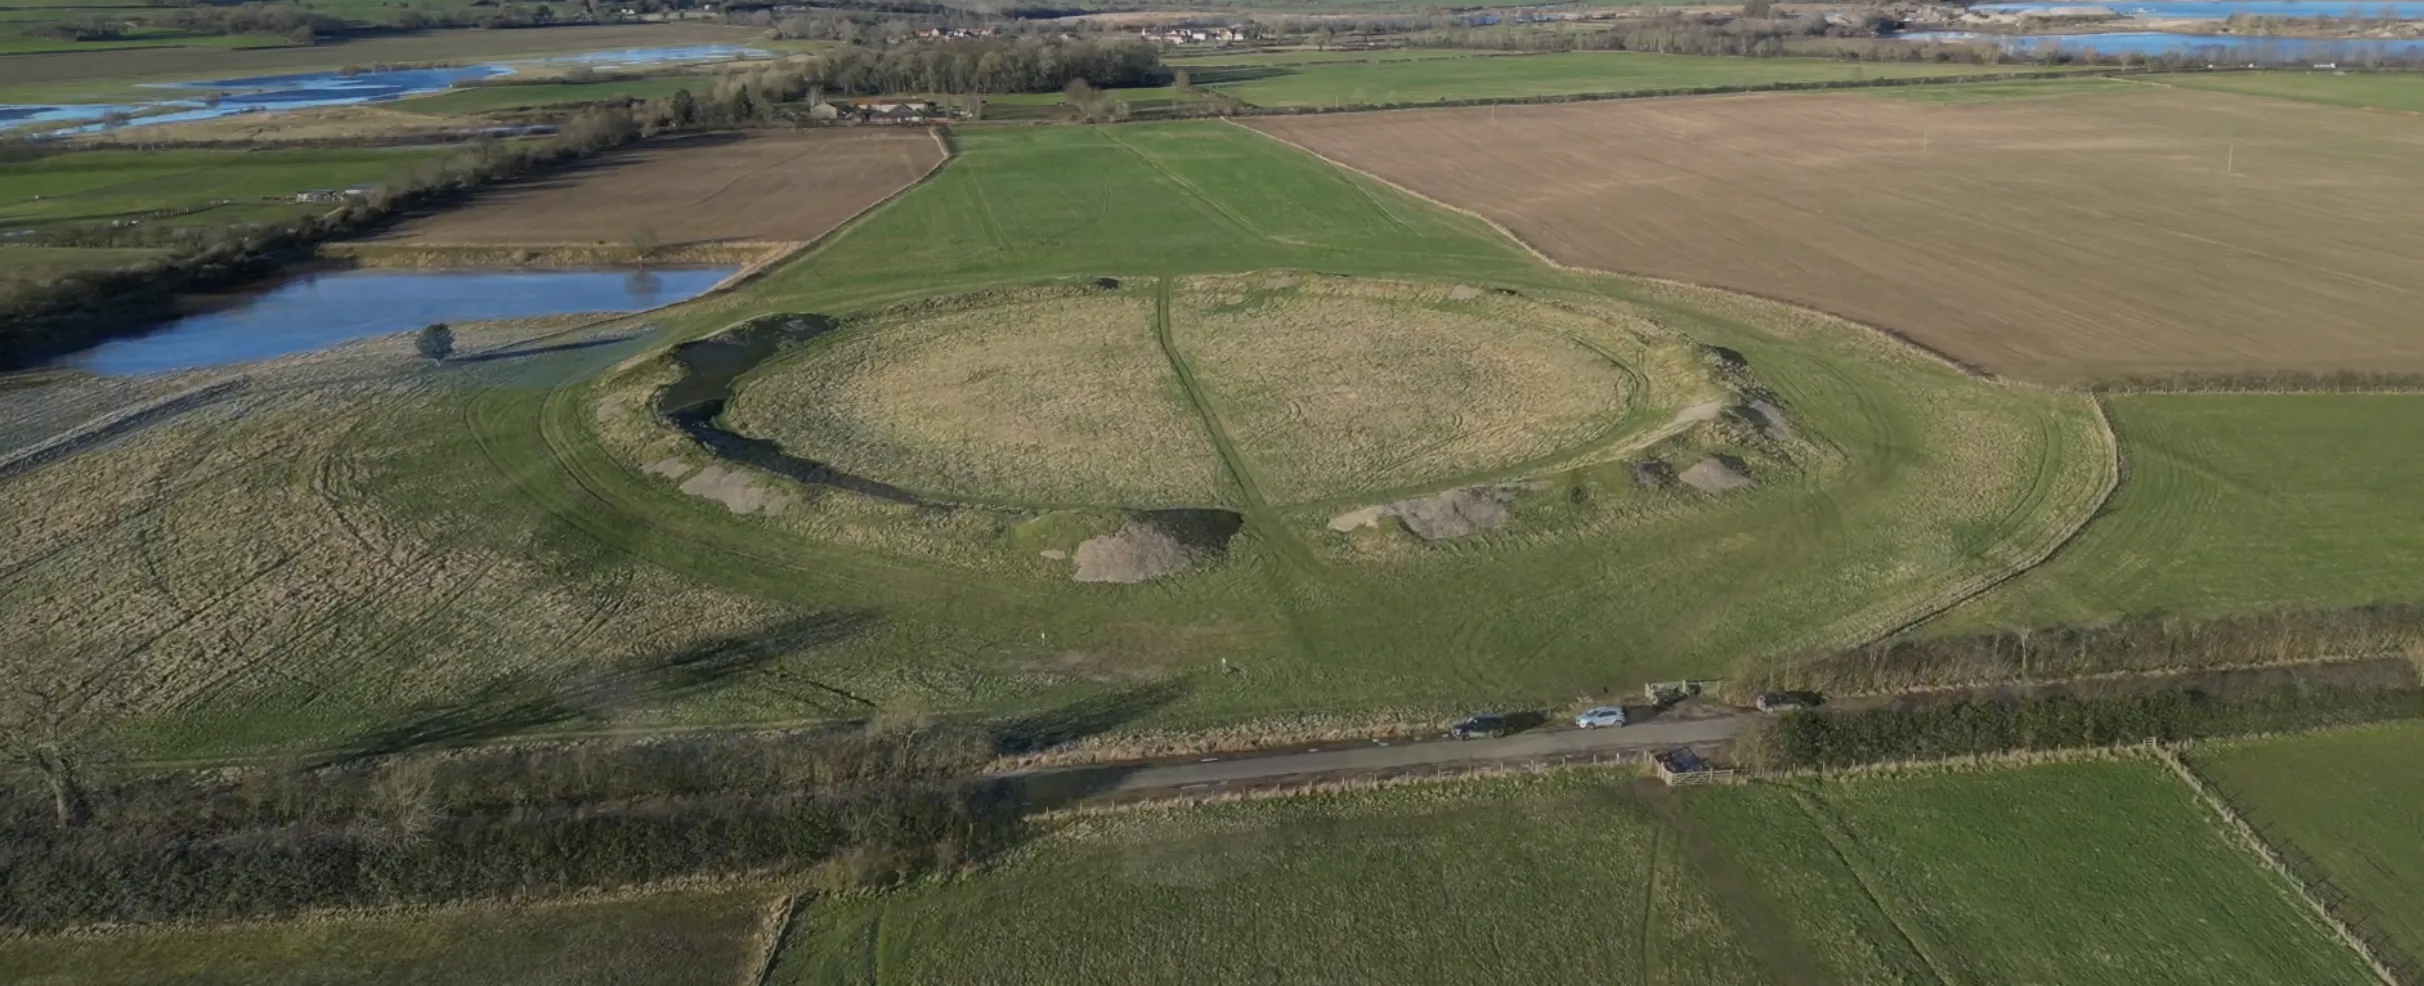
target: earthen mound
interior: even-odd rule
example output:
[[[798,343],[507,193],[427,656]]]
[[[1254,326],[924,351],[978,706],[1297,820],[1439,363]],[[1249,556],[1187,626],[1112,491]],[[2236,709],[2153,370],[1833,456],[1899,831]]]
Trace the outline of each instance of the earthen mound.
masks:
[[[1719,455],[1703,458],[1682,472],[1679,478],[1683,484],[1708,493],[1722,493],[1751,486],[1754,482],[1745,463],[1730,456]]]

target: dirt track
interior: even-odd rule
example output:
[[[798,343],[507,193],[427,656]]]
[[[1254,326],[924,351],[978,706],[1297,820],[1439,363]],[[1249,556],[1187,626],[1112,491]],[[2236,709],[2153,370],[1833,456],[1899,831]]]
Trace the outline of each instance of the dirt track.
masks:
[[[1208,794],[1238,788],[1265,787],[1288,782],[1505,765],[1530,765],[1631,757],[1680,746],[1729,742],[1758,716],[1741,714],[1722,717],[1650,722],[1619,728],[1588,730],[1566,728],[1525,732],[1499,739],[1463,741],[1445,740],[1395,744],[1363,743],[1308,748],[1302,752],[1208,758],[1191,762],[1095,766],[1022,772],[1021,777],[1064,777],[1085,785],[1094,797],[1117,798]]]
[[[904,128],[737,136],[717,135],[647,145],[637,150],[611,154],[575,170],[504,185],[481,194],[468,204],[408,221],[373,242],[405,246],[627,244],[644,230],[665,246],[711,242],[798,242],[813,239],[926,174],[945,157],[940,143],[926,130]]]
[[[2407,328],[2424,296],[2424,228],[2407,218],[2424,212],[2424,120],[2283,101],[2148,87],[2144,90],[1944,107],[1860,94],[1732,97],[1254,119],[1249,126],[1504,224],[1536,248],[1576,266],[1673,278],[1790,300],[1888,329],[1996,372],[2058,382],[2123,374],[2279,369],[2424,371],[2424,337]]]

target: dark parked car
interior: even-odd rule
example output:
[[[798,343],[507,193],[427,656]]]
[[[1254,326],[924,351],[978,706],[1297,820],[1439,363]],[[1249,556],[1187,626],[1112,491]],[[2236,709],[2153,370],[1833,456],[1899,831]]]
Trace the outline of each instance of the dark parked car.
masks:
[[[1499,714],[1478,714],[1459,721],[1451,726],[1450,732],[1456,739],[1463,740],[1478,738],[1497,738],[1508,734],[1513,731],[1510,717]]]

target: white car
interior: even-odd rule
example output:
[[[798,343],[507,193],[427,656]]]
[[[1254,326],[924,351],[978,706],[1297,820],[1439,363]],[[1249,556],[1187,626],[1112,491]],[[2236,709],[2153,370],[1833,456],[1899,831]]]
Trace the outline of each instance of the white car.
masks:
[[[1624,708],[1613,706],[1603,706],[1590,709],[1579,714],[1575,719],[1576,726],[1583,729],[1589,729],[1603,727],[1621,727],[1627,724],[1627,717]]]

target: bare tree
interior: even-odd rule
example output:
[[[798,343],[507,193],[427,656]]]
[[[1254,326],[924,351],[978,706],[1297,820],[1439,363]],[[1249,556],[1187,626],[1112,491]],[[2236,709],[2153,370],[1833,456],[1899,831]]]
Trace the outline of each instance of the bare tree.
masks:
[[[80,827],[91,819],[92,810],[87,784],[92,767],[105,754],[103,739],[127,707],[116,683],[124,679],[88,649],[33,647],[34,660],[18,669],[0,689],[0,762],[38,774],[52,791],[57,819],[62,828]]]

